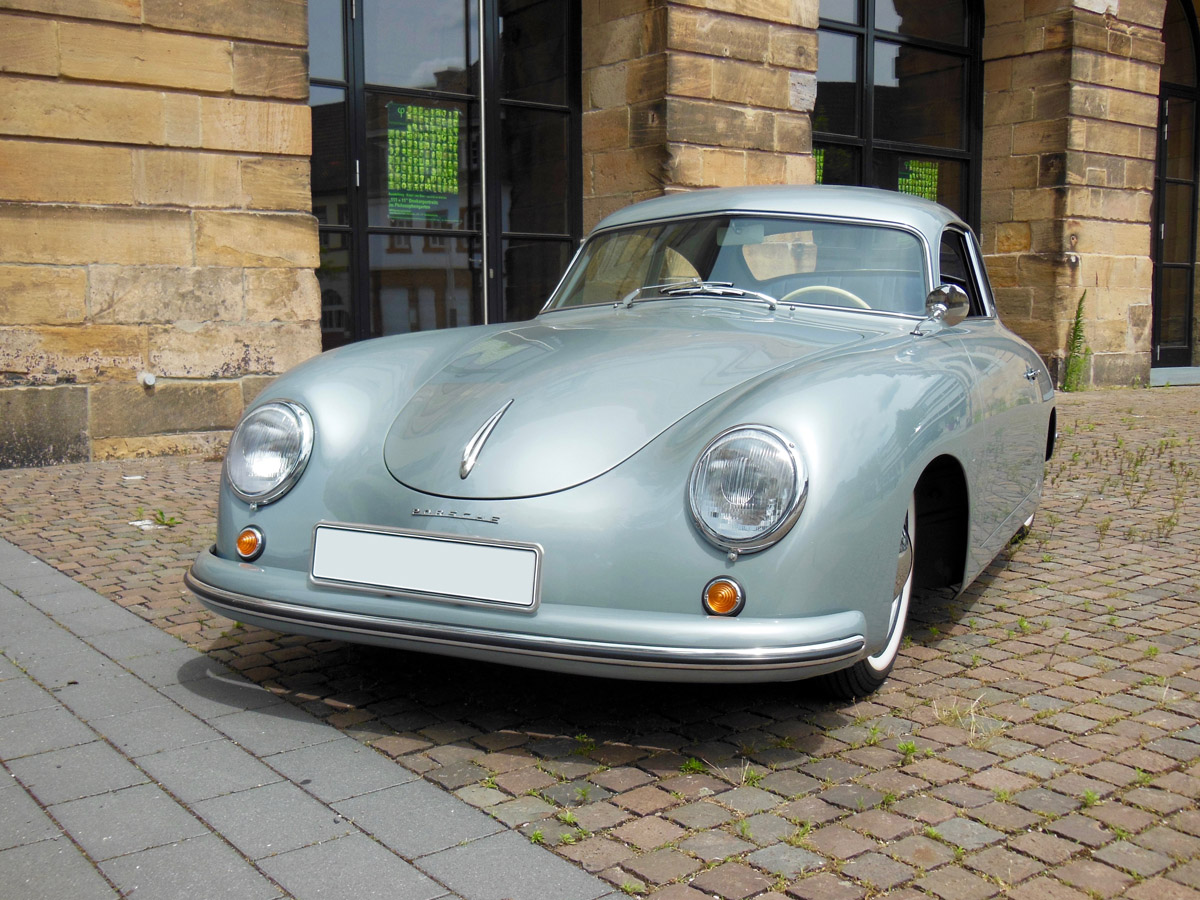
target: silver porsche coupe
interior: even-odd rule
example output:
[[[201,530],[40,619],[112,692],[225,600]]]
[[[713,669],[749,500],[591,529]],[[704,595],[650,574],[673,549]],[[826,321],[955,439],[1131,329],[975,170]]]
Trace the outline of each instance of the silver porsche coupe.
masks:
[[[199,557],[185,580],[206,606],[228,617],[272,629],[554,670],[624,678],[743,682],[821,677],[835,694],[860,697],[882,685],[897,658],[913,588],[967,586],[1035,514],[1056,427],[1053,386],[1040,356],[999,322],[977,240],[966,225],[942,206],[896,193],[857,188],[774,187],[696,191],[639,203],[605,218],[585,242],[541,312],[533,320],[379,338],[328,352],[283,375],[255,400],[232,435],[221,479],[217,543]]]

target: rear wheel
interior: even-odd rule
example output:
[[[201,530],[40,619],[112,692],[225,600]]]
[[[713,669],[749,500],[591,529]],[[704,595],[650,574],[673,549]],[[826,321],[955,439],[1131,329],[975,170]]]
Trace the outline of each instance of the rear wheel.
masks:
[[[893,668],[903,636],[914,580],[914,565],[916,542],[915,495],[911,499],[901,528],[897,566],[896,592],[891,604],[888,637],[882,649],[874,655],[866,657],[849,667],[829,674],[823,678],[830,693],[840,698],[849,700],[868,695],[878,689],[885,681]]]

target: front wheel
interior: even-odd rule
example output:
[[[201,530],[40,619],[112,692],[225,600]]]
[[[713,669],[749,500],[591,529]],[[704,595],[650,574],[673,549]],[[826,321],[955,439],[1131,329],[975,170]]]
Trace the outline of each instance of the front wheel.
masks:
[[[878,689],[885,681],[893,668],[903,636],[914,579],[914,566],[916,542],[916,520],[915,497],[911,497],[900,532],[895,591],[890,610],[890,625],[886,643],[877,654],[866,657],[849,667],[824,676],[824,681],[830,693],[841,699],[851,700],[868,695]]]

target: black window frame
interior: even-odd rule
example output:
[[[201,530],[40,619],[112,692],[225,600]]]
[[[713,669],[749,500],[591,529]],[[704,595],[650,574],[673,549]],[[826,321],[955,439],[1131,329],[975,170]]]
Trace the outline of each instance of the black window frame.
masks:
[[[363,0],[341,0],[344,79],[310,76],[309,85],[345,91],[349,212],[347,223],[319,223],[318,228],[322,245],[334,234],[349,242],[351,341],[375,337],[371,326],[370,249],[372,236],[460,238],[477,241],[478,255],[471,253],[470,268],[479,270],[478,323],[506,322],[504,248],[509,240],[556,242],[568,246],[567,260],[583,238],[583,222],[581,14],[578,2],[566,3],[566,102],[562,104],[504,98],[501,93],[500,14],[502,0],[462,0],[467,67],[478,86],[475,93],[397,87],[366,82]],[[474,140],[472,129],[480,129],[479,170],[471,153],[470,178],[482,180],[482,211],[459,228],[402,227],[370,224],[366,162],[369,153],[367,127],[369,93],[427,101],[464,103],[468,111],[468,140]],[[504,149],[501,132],[502,107],[547,110],[563,113],[567,120],[567,231],[560,233],[519,232],[503,231],[501,161]],[[471,58],[472,40],[477,48],[479,70]],[[468,33],[474,25],[477,35]]]
[[[820,32],[845,35],[858,40],[860,49],[856,77],[855,95],[858,106],[858,134],[851,135],[819,131],[814,128],[812,139],[814,150],[820,145],[855,149],[859,158],[858,185],[875,185],[875,152],[879,151],[962,162],[965,167],[963,209],[956,210],[973,229],[979,229],[982,201],[981,181],[983,130],[983,68],[982,47],[985,20],[981,2],[962,0],[965,33],[962,45],[931,39],[914,37],[876,28],[876,0],[858,0],[858,25],[820,16]],[[965,71],[962,150],[926,144],[880,139],[875,136],[875,50],[877,40],[956,56],[963,60]]]

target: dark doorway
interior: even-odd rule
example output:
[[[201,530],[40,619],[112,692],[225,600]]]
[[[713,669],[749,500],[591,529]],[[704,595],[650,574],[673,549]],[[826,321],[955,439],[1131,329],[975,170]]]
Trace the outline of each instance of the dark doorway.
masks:
[[[1195,288],[1198,138],[1197,102],[1200,98],[1197,80],[1196,40],[1197,28],[1194,11],[1180,0],[1168,0],[1163,32],[1166,52],[1160,83],[1158,153],[1155,191],[1153,249],[1154,263],[1152,367],[1192,367],[1195,342]]]

